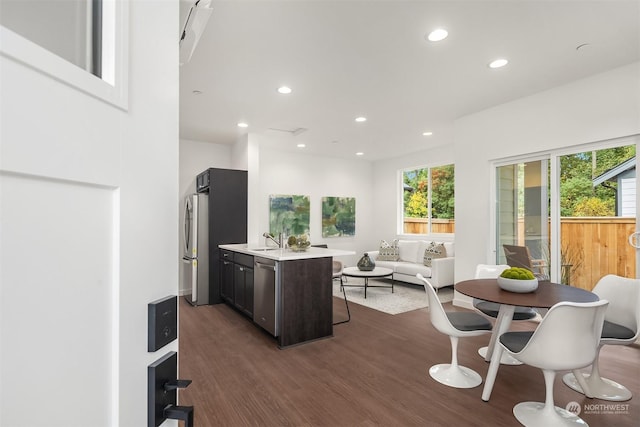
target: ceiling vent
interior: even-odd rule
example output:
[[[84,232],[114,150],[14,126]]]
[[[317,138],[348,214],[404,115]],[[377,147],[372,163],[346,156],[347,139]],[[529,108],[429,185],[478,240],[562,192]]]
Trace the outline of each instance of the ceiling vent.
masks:
[[[282,128],[270,127],[269,126],[268,131],[275,133],[277,132],[280,133],[287,133],[293,136],[296,136],[308,130],[307,128],[297,127],[299,128]]]

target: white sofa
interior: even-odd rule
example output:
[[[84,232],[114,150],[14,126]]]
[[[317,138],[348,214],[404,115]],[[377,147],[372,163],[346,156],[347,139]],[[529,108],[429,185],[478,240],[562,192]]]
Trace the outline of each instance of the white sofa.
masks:
[[[425,249],[431,244],[431,241],[417,240],[398,240],[399,257],[398,261],[378,260],[379,251],[377,250],[367,252],[369,256],[375,263],[377,267],[382,267],[391,268],[394,272],[393,279],[397,281],[401,281],[418,285],[424,284],[416,278],[416,274],[420,273],[431,282],[434,288],[438,289],[444,287],[454,285],[454,242],[442,242],[446,251],[446,257],[433,259],[431,260],[432,267],[427,267],[423,263]]]

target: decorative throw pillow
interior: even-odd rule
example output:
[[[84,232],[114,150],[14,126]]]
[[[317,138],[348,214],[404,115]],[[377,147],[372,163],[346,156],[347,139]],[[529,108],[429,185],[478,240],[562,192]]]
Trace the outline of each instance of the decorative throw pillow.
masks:
[[[399,261],[399,252],[398,243],[397,239],[390,244],[384,240],[381,241],[379,249],[379,253],[376,260],[385,261]]]
[[[426,248],[424,253],[423,264],[428,267],[432,267],[432,259],[442,258],[446,257],[446,251],[442,243],[438,243],[432,242],[430,246]]]

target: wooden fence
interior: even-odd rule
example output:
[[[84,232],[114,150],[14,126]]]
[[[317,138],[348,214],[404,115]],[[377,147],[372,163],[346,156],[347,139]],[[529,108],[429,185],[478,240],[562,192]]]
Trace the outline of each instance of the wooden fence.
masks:
[[[409,234],[428,234],[428,219],[418,218],[410,218],[406,217],[404,220],[404,233]],[[455,220],[447,219],[432,219],[432,228],[431,233],[435,234],[438,233],[455,233]]]
[[[635,231],[635,218],[607,217],[562,217],[561,222],[563,264],[576,264],[571,267],[569,283],[573,286],[591,290],[600,278],[607,274],[615,274],[626,277],[636,278],[636,249],[631,246],[628,241],[629,236]]]
[[[628,238],[635,230],[635,218],[607,217],[561,217],[562,260],[568,279],[568,283],[576,287],[591,290],[600,278],[607,274],[615,274],[626,277],[635,278],[636,274],[635,249],[628,242]],[[405,218],[404,225],[404,233],[427,234],[427,219]],[[433,220],[432,233],[454,233],[455,227],[455,220]],[[524,241],[524,231],[518,233],[518,244],[522,245]],[[523,221],[520,221],[519,229],[524,230]]]

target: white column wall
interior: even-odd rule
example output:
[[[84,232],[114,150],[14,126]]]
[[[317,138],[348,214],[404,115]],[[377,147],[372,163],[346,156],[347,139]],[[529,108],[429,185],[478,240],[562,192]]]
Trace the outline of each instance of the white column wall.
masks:
[[[261,231],[260,224],[256,219],[259,215],[261,205],[260,200],[260,184],[261,180],[260,157],[260,151],[259,138],[249,134],[243,138],[235,145],[242,149],[236,151],[237,157],[241,155],[248,172],[248,177],[247,208],[248,212],[247,223],[247,242],[253,244],[261,240],[261,236],[264,231]]]
[[[178,292],[178,92],[177,1],[129,2],[128,111],[124,111],[0,54],[0,236],[0,426],[141,426],[147,424],[147,366],[168,351],[178,349],[177,340],[156,353],[147,353],[147,303]]]

